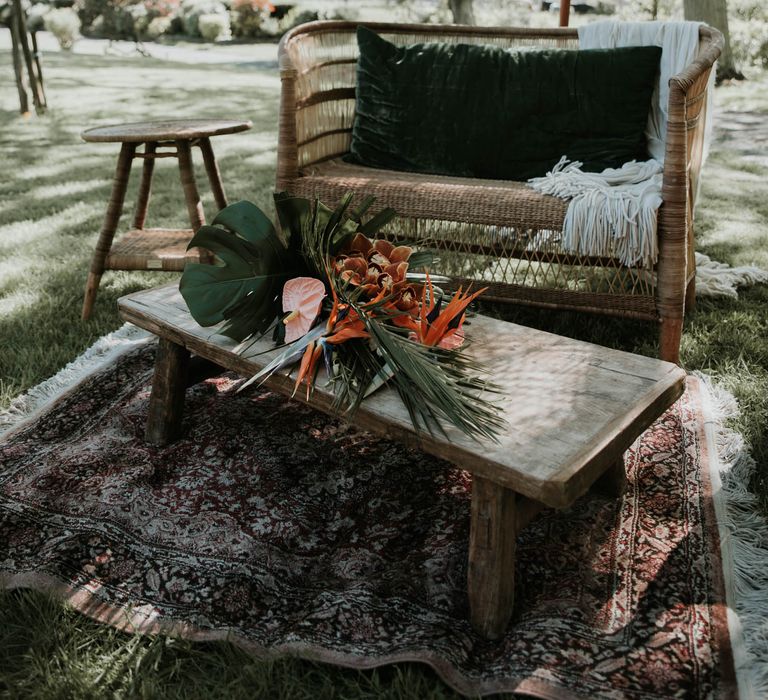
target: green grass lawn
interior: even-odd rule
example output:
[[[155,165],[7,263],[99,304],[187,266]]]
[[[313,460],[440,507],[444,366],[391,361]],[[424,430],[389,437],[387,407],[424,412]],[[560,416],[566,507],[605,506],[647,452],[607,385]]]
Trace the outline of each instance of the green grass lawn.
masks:
[[[45,71],[51,112],[45,117],[21,120],[15,112],[17,98],[9,69],[0,76],[0,408],[78,355],[98,337],[120,326],[115,301],[124,294],[175,278],[167,274],[107,272],[103,279],[92,321],[80,322],[83,285],[108,196],[117,150],[114,144],[84,144],[78,137],[82,129],[99,124],[155,118],[227,116],[253,119],[253,131],[213,140],[230,200],[246,198],[271,211],[279,82],[276,69],[243,65],[182,65],[149,60],[54,54],[46,57]],[[456,697],[427,667],[403,665],[370,672],[355,672],[294,660],[260,662],[226,644],[192,644],[178,639],[131,637],[94,623],[36,592],[0,592],[0,698],[198,697],[342,698],[433,698]],[[760,156],[768,142],[768,76],[758,73],[750,82],[718,88],[716,99],[724,111],[722,130],[707,165],[698,216],[699,250],[730,264],[754,263],[768,269],[768,156]],[[768,510],[768,286],[745,289],[738,299],[700,300],[696,312],[687,319],[681,357],[686,369],[706,371],[732,391],[741,402],[742,414],[735,425],[748,439],[759,467],[752,486]],[[651,355],[656,353],[656,330],[651,324],[547,311],[498,307],[490,310],[512,320],[571,336]],[[183,225],[186,217],[174,161],[160,160],[148,225]],[[0,65],[10,66],[10,54],[0,51]],[[134,179],[128,197],[130,202],[137,184]],[[213,211],[209,196],[203,202]]]

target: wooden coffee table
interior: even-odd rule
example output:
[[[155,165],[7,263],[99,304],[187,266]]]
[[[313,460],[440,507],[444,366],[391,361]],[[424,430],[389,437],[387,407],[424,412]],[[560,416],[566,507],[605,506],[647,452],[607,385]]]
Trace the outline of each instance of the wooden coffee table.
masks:
[[[497,444],[490,441],[475,442],[454,429],[445,428],[450,439],[416,432],[396,391],[385,387],[367,398],[353,418],[354,424],[453,462],[473,474],[468,576],[468,593],[473,627],[488,638],[501,637],[511,616],[514,597],[515,536],[539,510],[546,507],[566,508],[596,484],[620,495],[625,481],[623,454],[633,441],[683,393],[685,373],[678,365],[619,351],[476,315],[467,329],[472,342],[469,352],[481,361],[504,391],[498,398],[508,427]],[[270,340],[259,341],[244,355],[234,353],[235,342],[195,323],[174,284],[129,295],[118,300],[121,317],[160,337],[146,429],[147,441],[163,445],[180,435],[189,353],[250,377],[273,358],[276,351],[256,356],[274,346]],[[320,375],[309,405],[332,414],[332,397]],[[290,396],[295,381],[284,372],[266,381],[268,388]]]

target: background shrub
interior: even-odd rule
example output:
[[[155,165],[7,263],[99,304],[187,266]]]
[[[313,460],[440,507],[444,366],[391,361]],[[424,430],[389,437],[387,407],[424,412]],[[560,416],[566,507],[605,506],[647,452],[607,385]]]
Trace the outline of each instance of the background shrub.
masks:
[[[231,22],[233,36],[240,38],[255,38],[263,33],[263,26],[269,26],[269,19],[275,8],[271,3],[265,0],[233,0],[231,6]]]
[[[225,13],[221,14],[203,14],[198,17],[198,30],[203,39],[207,41],[214,42],[220,40],[229,39],[231,36],[229,15]]]
[[[161,35],[172,33],[172,28],[173,20],[171,16],[157,16],[150,20],[146,29],[146,38],[150,40],[157,40]]]
[[[81,24],[77,14],[72,8],[55,8],[43,15],[43,20],[45,29],[53,33],[62,49],[69,50],[79,36]]]
[[[223,3],[218,0],[182,0],[180,8],[180,15],[182,20],[184,33],[191,37],[200,37],[199,19],[203,15],[227,15],[228,9]]]
[[[732,51],[736,65],[741,67],[756,66],[768,69],[768,4],[763,0],[730,0],[728,7],[729,13],[729,25]]]

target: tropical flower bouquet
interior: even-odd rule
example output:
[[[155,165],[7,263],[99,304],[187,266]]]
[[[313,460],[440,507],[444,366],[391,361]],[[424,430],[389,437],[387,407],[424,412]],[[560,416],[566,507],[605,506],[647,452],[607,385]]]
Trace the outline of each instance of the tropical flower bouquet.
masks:
[[[467,307],[482,291],[459,290],[449,298],[430,279],[428,268],[432,255],[373,237],[395,214],[388,208],[362,222],[374,199],[368,197],[355,211],[350,209],[351,193],[333,210],[320,203],[280,193],[274,196],[284,241],[266,215],[251,202],[240,201],[220,211],[210,226],[200,227],[189,246],[206,248],[216,256],[215,264],[188,264],[179,287],[194,319],[203,326],[222,324],[218,332],[241,342],[241,347],[269,333],[282,351],[248,382],[263,380],[283,367],[299,364],[294,390],[303,389],[309,399],[321,366],[325,368],[337,411],[355,411],[365,397],[387,382],[399,393],[416,430],[443,431],[447,422],[473,438],[493,437],[503,425],[495,407],[482,393],[495,389],[486,379],[484,369],[466,355],[464,329]]]

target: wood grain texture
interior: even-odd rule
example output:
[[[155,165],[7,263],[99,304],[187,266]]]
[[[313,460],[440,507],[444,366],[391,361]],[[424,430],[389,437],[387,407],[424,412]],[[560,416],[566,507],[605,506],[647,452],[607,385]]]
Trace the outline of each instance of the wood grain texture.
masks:
[[[151,185],[153,177],[157,144],[156,142],[149,142],[145,144],[143,169],[136,202],[133,223],[133,228],[138,229],[144,229],[151,190]]]
[[[250,129],[252,124],[251,120],[199,119],[181,119],[179,120],[164,120],[119,124],[93,128],[85,130],[81,134],[82,139],[89,142],[103,142],[140,143],[150,141],[174,141],[178,139],[189,140],[239,132]]]
[[[110,198],[103,223],[92,259],[86,286],[82,311],[82,320],[89,320],[100,282],[101,276],[105,268],[105,261],[108,254],[121,217],[130,174],[133,157],[136,148],[134,144],[123,144],[119,154],[112,186]]]
[[[498,639],[504,632],[512,613],[514,601],[515,546],[517,533],[516,520],[516,497],[514,492],[482,477],[475,476],[473,480],[468,568],[468,591],[471,623],[478,632],[489,639]]]
[[[227,206],[227,200],[220,173],[209,138],[201,138],[198,144],[204,159],[204,164],[211,189],[217,208],[220,210]]]
[[[146,440],[152,444],[161,446],[173,441],[179,436],[182,421],[185,391],[187,384],[187,371],[190,355],[189,351],[183,346],[161,337],[158,346],[145,433]]]
[[[205,216],[200,196],[197,187],[191,153],[191,146],[188,140],[177,139],[176,143],[179,171],[190,223],[192,230],[196,232],[205,222]]]
[[[633,441],[683,393],[685,372],[673,364],[566,338],[481,316],[474,316],[466,328],[472,343],[467,351],[484,365],[503,390],[497,401],[507,427],[497,442],[476,442],[447,426],[448,439],[416,432],[397,393],[386,387],[369,397],[352,419],[356,426],[400,440],[409,447],[417,447],[545,505],[558,508],[566,507],[587,491],[597,478],[618,460]],[[201,328],[191,317],[174,284],[125,296],[119,302],[120,316],[211,361],[250,377],[273,358],[277,352],[267,338],[255,343],[245,355],[235,353],[236,342],[216,334],[215,328]],[[325,377],[321,371],[309,404],[331,414],[333,395],[324,387]],[[285,372],[266,381],[268,388],[290,396],[295,381]]]

